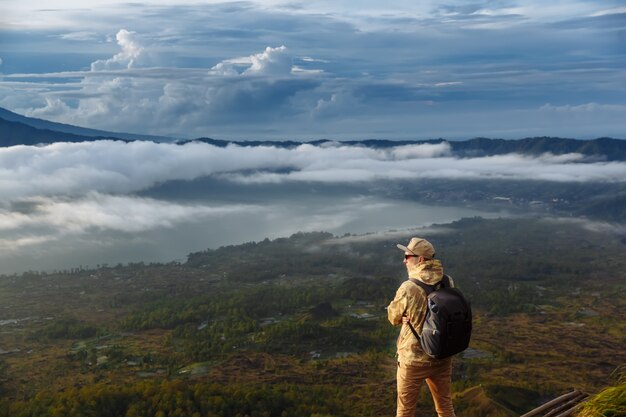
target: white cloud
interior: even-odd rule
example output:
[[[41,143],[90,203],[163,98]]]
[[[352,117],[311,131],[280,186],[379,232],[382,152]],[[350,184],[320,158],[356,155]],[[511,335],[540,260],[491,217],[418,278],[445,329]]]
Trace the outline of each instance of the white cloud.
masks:
[[[543,222],[562,224],[570,224],[577,225],[586,230],[597,233],[616,235],[622,235],[626,234],[626,226],[622,224],[591,220],[582,218],[565,218],[561,217],[557,218],[549,218],[551,217],[542,219]]]
[[[252,212],[259,209],[255,206],[231,205],[213,207],[204,205],[185,205],[145,198],[122,196],[103,195],[96,193],[90,193],[85,198],[75,201],[44,201],[45,205],[40,209],[46,222],[67,230],[82,232],[91,228],[109,229],[133,233],[160,228],[170,228],[181,222],[197,221],[206,216],[218,216],[243,211]]]
[[[204,136],[216,126],[248,126],[252,129],[252,123],[267,123],[274,118],[280,119],[296,113],[307,114],[307,100],[297,103],[293,102],[294,95],[314,89],[319,83],[309,71],[292,74],[291,57],[284,46],[274,48],[268,47],[261,53],[218,63],[211,70],[187,68],[132,68],[136,60],[148,54],[134,39],[132,32],[121,30],[118,34],[118,40],[123,50],[112,58],[94,62],[90,71],[81,71],[35,74],[11,74],[11,81],[0,82],[10,94],[4,98],[0,87],[0,104],[13,109],[18,99],[20,106],[26,100],[32,100],[29,106],[18,112],[29,116],[98,129],[176,136],[184,132],[186,137]],[[64,79],[57,82],[21,83],[13,79],[30,78]],[[22,91],[20,95],[13,94],[15,86]],[[74,80],[68,84],[67,78]]]
[[[268,47],[261,53],[250,56],[251,62],[251,66],[243,73],[246,75],[287,75],[291,73],[292,67],[292,58],[287,51],[286,47],[283,45],[276,48]]]
[[[288,166],[301,168],[287,173],[263,172],[248,174],[235,173],[222,174],[231,180],[244,183],[277,183],[285,181],[335,183],[365,182],[379,180],[407,180],[423,178],[436,179],[485,179],[518,180],[540,180],[560,182],[578,182],[593,181],[622,182],[626,180],[626,163],[620,162],[600,163],[582,163],[584,157],[578,154],[560,155],[547,154],[536,157],[514,154],[474,158],[456,158],[448,156],[437,157],[433,155],[445,155],[446,150],[444,146],[420,145],[411,148],[389,151],[341,147],[330,149],[319,148],[311,149],[297,148],[302,152],[310,152],[307,159],[299,157]]]
[[[329,63],[330,61],[322,59],[314,58],[306,56],[304,57],[302,57],[301,60],[305,62],[310,62],[325,63]]]
[[[429,19],[458,16],[468,6],[467,1],[453,0],[445,2],[446,6],[458,8],[454,13],[442,11],[441,1],[427,0],[418,2],[407,0],[396,0],[391,7],[381,6],[380,2],[364,0],[358,2],[318,0],[310,1],[274,0],[265,0],[261,2],[242,2],[238,0],[179,0],[154,0],[143,5],[153,11],[166,7],[180,8],[184,7],[197,8],[215,5],[220,6],[226,4],[239,5],[256,13],[275,14],[285,14],[293,16],[331,16],[338,21],[349,22],[361,30],[381,29],[392,30],[393,18],[402,22],[401,18]],[[8,24],[21,28],[66,28],[70,26],[77,26],[87,30],[94,25],[104,26],[115,18],[119,20],[127,19],[129,14],[137,11],[137,5],[123,0],[92,0],[86,10],[83,3],[74,0],[59,2],[50,11],[49,3],[43,0],[17,2],[13,5],[6,19]],[[582,0],[542,2],[537,0],[503,2],[501,8],[492,2],[472,2],[469,14],[482,7],[482,15],[498,16],[503,14],[518,13],[539,19],[560,19],[582,14],[606,13],[607,11],[597,11],[600,7],[592,2]],[[151,15],[141,13],[138,20],[143,21]],[[608,11],[612,13],[622,8],[616,8]]]
[[[423,226],[425,227],[412,228],[397,230],[389,230],[363,234],[357,234],[333,238],[327,240],[322,244],[329,245],[341,245],[355,243],[368,243],[380,241],[385,241],[395,239],[404,239],[408,236],[425,236],[444,235],[454,233],[453,229],[440,226]]]
[[[56,117],[63,116],[72,111],[63,101],[57,98],[45,97],[46,105],[42,107],[31,109],[28,110],[25,114],[30,117],[41,118],[47,119],[50,118],[54,119]]]
[[[345,117],[345,112],[348,108],[352,111],[363,106],[357,99],[348,92],[343,91],[334,93],[326,100],[322,98],[317,101],[317,105],[311,110],[311,116],[314,118],[338,118]]]
[[[305,69],[301,67],[294,65],[291,70],[292,75],[293,74],[304,75],[317,75],[322,74],[325,72],[323,70],[319,69]]]
[[[596,17],[609,15],[616,14],[626,14],[626,7],[615,7],[617,8],[605,9],[593,13],[589,16]]]
[[[64,5],[53,11],[32,10],[34,15],[54,21],[60,14],[73,22],[43,38],[52,52],[66,47],[81,55],[61,65],[55,61],[12,62],[11,67],[47,74],[39,90],[5,84],[8,92],[0,91],[0,105],[19,113],[45,107],[35,115],[53,117],[55,121],[100,129],[183,137],[258,138],[353,138],[374,137],[399,139],[440,137],[463,138],[478,136],[515,138],[537,135],[577,137],[623,136],[625,119],[619,114],[599,115],[564,123],[560,116],[539,110],[541,103],[586,100],[619,100],[623,87],[619,57],[619,37],[607,39],[598,21],[587,16],[603,8],[583,1],[542,3],[534,0],[501,4],[450,2],[397,2],[386,8],[372,1],[360,2],[357,11],[351,3],[322,1],[287,3],[212,2],[132,3],[95,4],[88,12]],[[43,50],[41,32],[18,36],[24,50]],[[496,37],[463,28],[474,23],[502,25],[503,31]],[[79,68],[94,54],[100,54],[91,74],[73,72],[53,73],[54,69]],[[117,44],[103,45],[102,35],[113,28],[127,28],[117,33]],[[124,83],[126,94],[120,94],[105,77],[133,79]],[[165,85],[191,93],[176,97],[174,106]],[[69,107],[52,109],[43,98],[60,99]],[[81,90],[66,85],[67,77],[83,79]],[[91,42],[78,44],[71,39],[86,39],[93,33],[100,34]],[[524,18],[506,18],[512,12],[524,14]],[[12,5],[10,15],[23,6]],[[159,66],[144,72],[149,63]],[[23,26],[33,20],[23,19]]]
[[[238,244],[245,241],[282,237],[301,231],[316,231],[323,230],[338,234],[385,230],[393,227],[404,230],[426,220],[437,223],[444,223],[463,217],[481,214],[471,210],[455,208],[438,208],[435,213],[429,208],[413,202],[383,199],[369,194],[343,193],[339,196],[320,193],[313,195],[290,193],[271,199],[265,198],[260,204],[212,203],[201,198],[191,203],[184,203],[129,196],[113,196],[94,192],[78,198],[54,197],[36,197],[16,202],[5,208],[0,207],[0,263],[2,272],[7,272],[37,269],[64,268],[80,264],[113,263],[135,261],[167,261],[184,258],[187,253],[228,244]],[[228,199],[246,198],[234,193]],[[201,194],[205,192],[212,194],[211,190],[196,190]],[[391,219],[388,213],[395,213]]]
[[[70,235],[81,235],[98,230],[103,231],[107,230],[128,233],[139,233],[159,229],[176,227],[183,223],[200,222],[208,217],[217,217],[239,213],[258,213],[262,210],[259,206],[239,204],[216,205],[196,204],[182,204],[134,196],[110,195],[89,191],[85,196],[75,199],[52,197],[36,197],[20,200],[19,203],[28,205],[29,209],[25,211],[16,211],[10,208],[0,209],[0,228],[7,242],[11,241],[18,242],[20,247],[30,244],[39,244],[44,241],[57,240]]]
[[[16,237],[12,237],[6,238],[7,237],[0,238],[0,249],[7,254],[11,255],[16,252],[20,251],[21,249],[26,248],[33,246],[38,245],[48,244],[58,239],[52,235],[39,235],[37,236]]]
[[[239,75],[239,72],[235,69],[235,65],[231,63],[225,62],[220,62],[211,68],[209,72],[210,75],[227,76],[234,76]]]
[[[180,253],[214,244],[224,244],[222,233],[230,236],[235,223],[239,229],[232,243],[251,238],[250,228],[255,227],[254,238],[261,239],[266,236],[282,236],[302,230],[328,230],[336,233],[397,229],[403,236],[411,225],[455,219],[458,213],[446,213],[444,208],[420,212],[418,207],[398,207],[398,202],[384,199],[328,196],[323,193],[307,195],[310,200],[282,196],[277,200],[258,197],[266,190],[262,186],[245,188],[253,194],[237,194],[245,184],[305,183],[312,188],[322,185],[364,185],[370,188],[393,187],[395,182],[414,181],[421,179],[475,179],[623,182],[626,178],[626,162],[590,162],[580,154],[527,156],[512,154],[489,157],[457,158],[451,156],[448,143],[401,146],[380,149],[331,143],[320,146],[305,144],[292,148],[227,146],[223,148],[196,142],[182,145],[141,142],[98,141],[81,143],[59,143],[43,146],[17,146],[0,149],[0,248],[6,253],[20,254],[19,262],[7,255],[1,260],[17,270],[29,268],[30,250],[39,251],[44,257],[53,252],[65,261],[55,263],[36,263],[32,265],[68,265],[67,254],[89,247],[90,259],[134,259],[149,239],[175,234],[178,242],[187,242]],[[212,176],[208,183],[230,180],[233,193],[227,197],[234,203],[214,203],[211,190],[191,202],[160,200],[137,195],[161,195],[158,187],[171,181],[187,181]],[[115,252],[117,243],[134,248],[133,257]],[[355,239],[360,240],[394,237],[394,232]],[[64,249],[50,249],[51,241],[63,245]],[[107,245],[106,256],[100,255],[100,248]],[[189,241],[189,230],[193,230],[193,241]],[[185,94],[181,90],[170,95]]]
[[[134,67],[138,62],[144,52],[144,48],[139,43],[135,32],[124,29],[120,29],[116,35],[116,39],[118,44],[122,50],[111,58],[106,60],[97,60],[91,64],[91,71],[96,71],[120,69],[129,69]]]
[[[97,33],[89,31],[77,31],[75,32],[70,32],[59,35],[59,38],[66,40],[79,41],[95,41],[98,37]]]
[[[399,146],[392,148],[391,153],[395,160],[428,158],[446,156],[450,155],[451,148],[448,142],[442,142],[435,144],[424,144]]]
[[[498,9],[481,9],[471,13],[471,15],[486,16],[492,17],[499,16],[521,15],[521,14],[525,13],[525,9],[521,8],[502,8]]]
[[[108,141],[77,143],[57,143],[41,147],[19,146],[0,149],[0,196],[4,202],[39,196],[79,196],[94,191],[104,193],[133,193],[150,188],[157,184],[174,180],[188,180],[214,175],[243,183],[314,182],[327,183],[346,183],[376,181],[412,180],[421,178],[545,180],[561,182],[580,182],[589,181],[626,182],[626,162],[586,162],[581,154],[556,155],[546,154],[536,157],[513,154],[474,158],[456,158],[449,155],[449,145],[445,143],[402,146],[385,149],[377,149],[354,146],[334,145],[320,147],[304,144],[292,149],[269,147],[243,147],[232,145],[222,148],[202,143],[190,143],[183,145],[136,142],[129,143]]]
[[[241,75],[248,76],[252,75],[275,76],[286,76],[291,74],[293,69],[293,59],[286,46],[282,45],[274,48],[269,46],[262,52],[245,57],[236,58],[223,61],[213,66],[209,72],[210,75],[232,76],[237,75]],[[300,73],[317,73],[317,71],[307,71],[299,70]],[[239,67],[247,67],[241,73],[236,69]]]
[[[622,112],[626,113],[626,105],[604,104],[592,102],[578,105],[566,105],[556,106],[549,103],[544,104],[540,109],[543,111],[562,113],[587,113],[608,111],[611,112]]]

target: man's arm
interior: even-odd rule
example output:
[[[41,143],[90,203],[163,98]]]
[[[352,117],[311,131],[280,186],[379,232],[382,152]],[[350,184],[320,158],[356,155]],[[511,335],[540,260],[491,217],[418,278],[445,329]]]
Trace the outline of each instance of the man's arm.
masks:
[[[387,308],[388,319],[392,325],[396,326],[402,323],[402,317],[405,313],[408,305],[406,292],[401,286],[397,291],[394,299]]]

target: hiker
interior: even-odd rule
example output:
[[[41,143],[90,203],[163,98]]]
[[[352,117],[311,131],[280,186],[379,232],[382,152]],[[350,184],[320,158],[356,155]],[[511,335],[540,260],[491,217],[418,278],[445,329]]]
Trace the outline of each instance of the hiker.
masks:
[[[427,355],[409,325],[410,323],[415,331],[420,335],[427,311],[427,297],[425,291],[413,282],[408,280],[400,285],[393,300],[388,307],[388,318],[393,326],[403,324],[397,342],[397,410],[396,417],[414,417],[422,381],[425,380],[430,390],[439,417],[455,417],[451,396],[451,376],[452,358],[435,359]],[[435,259],[435,248],[424,238],[412,237],[407,247],[398,243],[397,247],[404,251],[404,262],[409,276],[431,286],[437,284],[444,278],[442,262]],[[451,287],[455,286],[452,279],[448,277]]]

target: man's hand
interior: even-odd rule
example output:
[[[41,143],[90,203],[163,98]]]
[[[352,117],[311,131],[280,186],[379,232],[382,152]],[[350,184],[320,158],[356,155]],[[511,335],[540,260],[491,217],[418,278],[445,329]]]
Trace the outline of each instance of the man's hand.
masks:
[[[408,316],[404,315],[402,317],[402,323],[404,324],[408,324],[409,322],[410,321]]]

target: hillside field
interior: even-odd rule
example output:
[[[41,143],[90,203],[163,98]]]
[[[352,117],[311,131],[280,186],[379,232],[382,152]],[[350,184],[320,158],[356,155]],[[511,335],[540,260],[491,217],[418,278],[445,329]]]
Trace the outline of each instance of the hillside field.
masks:
[[[192,253],[184,263],[122,265],[0,277],[0,417],[39,416],[366,416],[393,415],[395,408],[395,371],[394,344],[398,331],[387,322],[385,308],[405,276],[401,253],[394,245],[411,237],[401,232],[340,237],[318,232]],[[447,272],[472,302],[475,319],[471,348],[454,360],[455,405],[459,416],[517,416],[547,399],[573,389],[594,393],[612,382],[617,370],[626,364],[626,297],[626,236],[601,224],[572,219],[516,218],[487,220],[474,218],[428,228],[423,234],[434,244]],[[420,406],[425,415],[435,415],[425,387]]]

